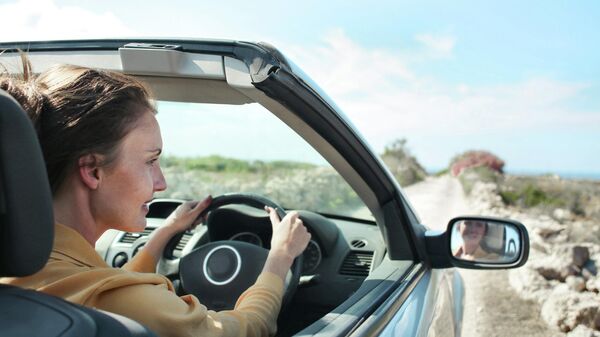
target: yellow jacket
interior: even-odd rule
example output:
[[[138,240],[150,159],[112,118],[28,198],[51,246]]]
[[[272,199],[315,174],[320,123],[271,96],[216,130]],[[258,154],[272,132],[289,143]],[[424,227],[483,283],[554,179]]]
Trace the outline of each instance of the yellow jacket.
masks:
[[[468,255],[464,253],[464,247],[461,245],[453,254],[454,257],[460,258],[466,260],[476,260],[482,262],[500,262],[501,258],[498,254],[485,251],[479,246],[472,255]]]
[[[57,223],[55,227],[54,246],[48,262],[44,268],[34,275],[18,278],[0,278],[0,282],[37,290],[83,305],[119,314],[140,322],[162,337],[175,336],[262,336],[273,335],[276,331],[276,321],[283,293],[283,280],[272,273],[261,273],[255,284],[242,294],[238,300],[234,310],[217,312],[207,310],[194,295],[176,296],[171,282],[165,277],[155,273],[156,260],[142,250],[128,263],[120,269],[108,266],[91,245],[77,231]]]

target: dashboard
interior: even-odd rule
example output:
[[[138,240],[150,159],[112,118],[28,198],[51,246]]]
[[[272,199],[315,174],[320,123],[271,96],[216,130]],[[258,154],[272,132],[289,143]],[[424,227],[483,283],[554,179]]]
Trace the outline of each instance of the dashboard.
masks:
[[[302,275],[295,299],[305,306],[312,306],[310,310],[316,311],[315,306],[326,313],[342,302],[358,288],[369,274],[381,261],[385,253],[385,245],[377,225],[373,222],[357,219],[328,216],[305,210],[298,210],[300,217],[311,235],[311,240],[303,254]],[[228,240],[242,241],[270,249],[271,223],[265,211],[242,205],[227,205],[210,212],[205,222],[194,230],[183,233],[180,240],[171,247],[166,248],[163,257],[157,266],[157,272],[171,278],[177,287],[178,259],[194,249],[210,242]],[[166,218],[184,200],[166,199],[159,199],[150,203],[146,229],[139,233],[122,232],[114,230],[107,231],[97,242],[96,249],[109,265],[118,268],[125,264],[144,246],[153,230],[161,226]]]

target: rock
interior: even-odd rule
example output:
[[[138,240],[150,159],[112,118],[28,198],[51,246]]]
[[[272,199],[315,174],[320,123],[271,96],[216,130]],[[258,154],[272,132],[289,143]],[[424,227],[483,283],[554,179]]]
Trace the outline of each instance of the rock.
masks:
[[[553,243],[558,244],[567,242],[569,238],[566,229],[568,228],[564,225],[560,225],[554,221],[550,221],[548,222],[537,222],[537,225],[530,230],[530,240],[533,242],[541,241],[545,243]]]
[[[583,267],[584,265],[588,260],[590,256],[590,253],[588,248],[583,246],[573,246],[572,249],[568,250],[567,253],[570,254],[569,258],[573,260],[572,261],[575,265],[579,267]]]
[[[578,275],[581,270],[567,259],[562,256],[555,254],[536,260],[530,261],[529,266],[536,271],[547,280],[557,280],[564,282],[567,277]]]
[[[561,222],[563,221],[570,220],[574,217],[573,216],[572,213],[568,210],[560,208],[555,208],[552,214],[552,216],[553,218]]]
[[[573,292],[566,292],[563,290],[552,292],[542,306],[541,315],[546,322],[552,326],[556,326],[561,332],[568,332],[573,330],[579,325],[584,325],[592,329],[598,329],[600,326],[600,298],[597,294],[586,292],[581,293]]]
[[[600,279],[596,278],[592,278],[586,281],[586,288],[589,292],[590,291],[597,293],[600,292]]]
[[[534,250],[547,254],[549,254],[551,249],[551,245],[544,242],[540,240],[536,240],[538,241],[531,241],[530,244],[530,251],[533,250]]]
[[[573,276],[568,276],[565,281],[565,282],[570,288],[571,289],[575,291],[580,292],[586,289],[586,282],[584,278],[583,277]]]
[[[597,267],[595,261],[596,260],[589,259],[583,266],[581,275],[587,280],[591,279],[597,275]]]
[[[552,248],[552,254],[530,261],[529,265],[548,280],[557,280],[564,281],[569,276],[579,276],[582,271],[582,267],[589,261],[589,249],[585,246],[570,244],[564,244],[562,245],[558,245]]]
[[[478,181],[474,183],[470,194],[471,203],[475,204],[475,208],[483,210],[500,209],[504,209],[505,206],[498,192],[498,187],[495,183]]]
[[[552,292],[550,293],[559,294],[568,294],[573,292],[573,290],[569,284],[565,283],[559,283],[553,285]]]
[[[552,290],[551,282],[541,276],[538,272],[526,265],[522,267],[515,269],[509,271],[509,283],[514,290],[518,293],[521,298],[529,300],[535,300],[541,304]]]
[[[600,331],[595,330],[591,329],[588,327],[583,325],[579,325],[565,336],[570,337],[600,337]]]

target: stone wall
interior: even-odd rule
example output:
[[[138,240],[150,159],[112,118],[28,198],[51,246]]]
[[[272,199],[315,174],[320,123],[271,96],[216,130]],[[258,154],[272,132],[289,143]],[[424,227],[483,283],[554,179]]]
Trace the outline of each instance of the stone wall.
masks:
[[[506,207],[499,196],[497,184],[478,182],[473,186],[469,199],[472,208],[480,214],[516,219],[527,227],[530,238],[530,252],[529,259],[525,266],[509,271],[509,283],[522,298],[538,301],[541,305],[541,317],[547,324],[571,337],[600,337],[600,276],[597,269],[597,263],[600,264],[599,225],[592,220],[579,218],[562,209],[555,209],[551,216],[528,213],[515,208]]]

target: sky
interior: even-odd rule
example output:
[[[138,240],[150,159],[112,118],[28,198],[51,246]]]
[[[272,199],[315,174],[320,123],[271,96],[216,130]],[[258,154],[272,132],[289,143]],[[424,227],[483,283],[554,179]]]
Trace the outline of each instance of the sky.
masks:
[[[381,152],[386,145],[397,138],[406,138],[409,149],[426,168],[433,170],[445,167],[454,155],[470,149],[487,149],[505,160],[507,170],[516,172],[600,174],[600,46],[597,35],[600,30],[600,1],[387,1],[278,1],[249,2],[245,1],[92,1],[78,0],[8,1],[0,0],[1,41],[112,37],[171,37],[216,38],[269,42],[274,45],[302,69],[334,100],[376,150]]]

